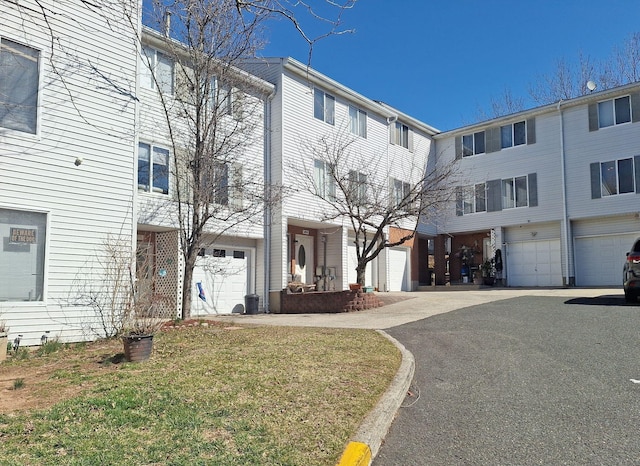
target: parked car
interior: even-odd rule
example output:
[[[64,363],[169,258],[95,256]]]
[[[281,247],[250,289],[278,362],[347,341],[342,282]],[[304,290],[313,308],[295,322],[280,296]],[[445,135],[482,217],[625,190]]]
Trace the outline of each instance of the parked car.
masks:
[[[640,237],[634,243],[630,251],[626,253],[626,258],[623,270],[623,285],[625,296],[625,300],[628,302],[637,302],[637,300],[640,295]]]

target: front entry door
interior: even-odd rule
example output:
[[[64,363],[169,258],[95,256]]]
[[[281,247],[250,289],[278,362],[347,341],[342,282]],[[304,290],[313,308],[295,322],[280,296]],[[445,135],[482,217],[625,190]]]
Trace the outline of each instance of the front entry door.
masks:
[[[296,274],[300,276],[301,281],[307,284],[313,283],[314,263],[314,250],[313,248],[314,244],[313,237],[305,235],[295,235],[295,264]]]

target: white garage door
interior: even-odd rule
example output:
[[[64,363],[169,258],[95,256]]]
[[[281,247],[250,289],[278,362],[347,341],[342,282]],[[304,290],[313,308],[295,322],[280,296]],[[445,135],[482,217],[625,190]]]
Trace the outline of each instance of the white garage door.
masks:
[[[207,251],[205,255],[198,257],[193,273],[192,296],[192,315],[198,316],[216,314],[240,313],[244,311],[244,298],[248,291],[249,263],[249,251],[229,249],[213,249]]]
[[[409,249],[405,248],[392,248],[388,250],[389,266],[389,279],[390,291],[410,291],[409,278],[410,269],[409,254]]]
[[[576,286],[605,286],[622,284],[622,272],[625,256],[638,236],[637,232],[632,234],[611,235],[592,237],[576,238],[574,243],[575,249],[575,264]]]
[[[357,283],[357,274],[356,270],[357,262],[356,248],[355,245],[348,245],[348,283]],[[365,273],[365,286],[373,286],[373,271],[372,262],[368,262],[366,266]]]
[[[511,243],[507,244],[507,282],[509,286],[562,286],[561,255],[560,240],[553,240]]]

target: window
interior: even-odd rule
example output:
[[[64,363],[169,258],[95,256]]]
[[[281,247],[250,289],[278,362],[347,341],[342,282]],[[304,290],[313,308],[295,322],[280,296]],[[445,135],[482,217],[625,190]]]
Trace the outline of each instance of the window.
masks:
[[[410,183],[405,182],[391,177],[390,183],[391,189],[391,199],[394,206],[398,207],[402,206],[408,209],[411,207],[411,196],[412,196]]]
[[[227,206],[238,209],[242,208],[242,197],[243,193],[242,184],[242,166],[238,163],[230,163],[214,162],[214,182],[211,188],[213,191],[213,202],[220,205]]]
[[[156,83],[159,90],[165,94],[173,95],[174,89],[174,63],[168,56],[157,50],[144,46],[142,50],[144,55],[141,70],[141,76],[140,85],[145,88],[150,89],[156,89]]]
[[[1,37],[0,42],[0,126],[8,129],[35,134],[37,127],[37,113],[39,78],[39,51]]]
[[[363,173],[352,170],[349,173],[349,183],[350,197],[349,201],[357,205],[362,205],[366,203],[367,199],[367,175]]]
[[[349,107],[350,127],[351,133],[355,134],[364,138],[368,137],[367,136],[367,113],[355,107],[351,106]]]
[[[629,122],[631,121],[631,111],[630,96],[624,96],[618,98],[605,101],[598,103],[598,119],[599,127],[601,128]]]
[[[410,131],[409,127],[397,121],[391,128],[392,133],[390,139],[392,144],[399,145],[405,148],[412,150],[412,144]]]
[[[596,164],[596,175],[594,178],[592,170],[592,189],[595,183],[597,191],[597,195],[591,197],[603,197],[636,192],[636,186],[637,182],[636,178],[635,167],[638,157],[634,158],[628,158],[604,162]]]
[[[486,211],[486,191],[484,182],[470,186],[464,187],[462,189],[460,202],[461,204],[461,213],[465,215],[475,213]]]
[[[43,301],[44,291],[44,269],[47,226],[47,215],[43,213],[4,209],[0,208],[0,236],[2,240],[0,247],[0,277],[0,301]]]
[[[168,194],[169,190],[169,150],[164,148],[140,142],[138,149],[138,189],[146,192],[150,192],[162,194]]]
[[[334,180],[332,167],[329,163],[315,158],[314,163],[314,178],[316,193],[323,198],[333,200],[336,198],[336,185]]]
[[[517,207],[528,207],[528,197],[527,176],[521,176],[502,180],[502,208],[505,209]]]
[[[484,153],[485,151],[485,131],[481,131],[471,134],[462,136],[462,153],[463,157]]]
[[[335,98],[319,89],[315,87],[314,92],[314,117],[334,126],[335,120]]]
[[[501,140],[501,147],[502,149],[515,146],[527,144],[526,131],[526,121],[520,121],[509,125],[501,126],[500,130]]]

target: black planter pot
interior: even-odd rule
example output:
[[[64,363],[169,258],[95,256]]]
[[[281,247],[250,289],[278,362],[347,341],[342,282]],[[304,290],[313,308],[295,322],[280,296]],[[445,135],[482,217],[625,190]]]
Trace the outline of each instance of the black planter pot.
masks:
[[[153,345],[153,334],[149,335],[128,335],[122,337],[124,348],[125,360],[129,362],[138,362],[147,360],[150,357]]]
[[[494,277],[488,276],[490,277],[483,277],[483,284],[489,286],[493,286],[495,283],[495,277]]]

